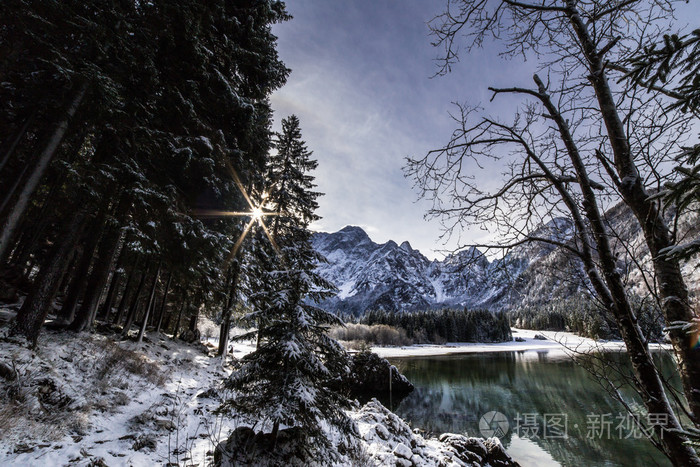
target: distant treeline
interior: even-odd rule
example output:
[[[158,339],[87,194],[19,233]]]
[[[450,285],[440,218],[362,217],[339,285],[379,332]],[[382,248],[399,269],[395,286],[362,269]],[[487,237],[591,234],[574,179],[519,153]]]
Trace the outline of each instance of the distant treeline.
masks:
[[[512,340],[512,336],[507,316],[503,313],[495,313],[484,310],[468,310],[442,309],[399,313],[383,311],[368,311],[361,320],[362,324],[373,325],[382,324],[404,330],[408,338],[417,343],[472,342],[500,342]]]
[[[574,297],[566,299],[557,300],[544,304],[523,306],[507,313],[513,327],[536,330],[569,331],[582,336],[597,339],[620,339],[619,331],[615,323],[610,319],[606,319],[605,315],[594,301],[587,297]],[[648,301],[634,297],[630,300],[634,305],[639,325],[649,340],[661,340],[663,327],[659,308]]]

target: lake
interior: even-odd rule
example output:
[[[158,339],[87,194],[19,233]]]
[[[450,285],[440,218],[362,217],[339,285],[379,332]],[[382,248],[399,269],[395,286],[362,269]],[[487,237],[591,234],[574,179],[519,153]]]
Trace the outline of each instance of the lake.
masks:
[[[668,460],[645,439],[645,434],[636,428],[622,407],[593,378],[588,371],[560,351],[521,351],[429,357],[395,358],[389,359],[415,386],[415,391],[392,409],[413,426],[435,434],[447,432],[481,436],[480,425],[489,434],[500,428],[506,433],[500,438],[508,452],[524,466],[669,466]],[[625,353],[608,352],[603,355],[603,367],[610,369],[617,365],[629,368]],[[663,372],[668,375],[673,374],[673,362],[668,354],[655,353]],[[626,402],[641,410],[633,391],[623,388],[622,393]],[[602,361],[587,359],[588,363]]]

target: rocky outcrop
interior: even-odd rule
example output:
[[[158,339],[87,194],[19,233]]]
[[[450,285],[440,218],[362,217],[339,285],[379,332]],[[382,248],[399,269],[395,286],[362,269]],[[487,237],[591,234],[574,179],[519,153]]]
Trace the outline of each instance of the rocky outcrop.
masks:
[[[348,436],[330,436],[331,446],[324,450],[315,449],[313,455],[302,443],[303,434],[299,428],[281,429],[276,439],[269,433],[261,433],[247,427],[238,427],[230,437],[216,447],[214,466],[222,467],[242,465],[259,466],[265,465],[346,466],[365,465],[415,467],[441,467],[445,466],[478,467],[519,467],[518,463],[509,456],[497,438],[482,439],[456,434],[444,434],[438,439],[427,439],[410,429],[407,423],[387,409],[376,400],[372,400],[360,409],[347,413],[357,427],[357,434]]]
[[[375,465],[420,466],[442,466],[446,465],[467,466],[518,467],[519,465],[506,452],[498,438],[475,438],[457,434],[443,434],[438,438],[425,439],[419,434],[412,431],[406,422],[381,405],[378,401],[373,400],[351,415],[357,424],[363,442],[367,444],[367,450],[372,453],[372,461]]]
[[[458,458],[469,465],[488,465],[492,467],[514,467],[519,465],[507,453],[500,442],[498,438],[490,438],[486,439],[469,437],[460,434],[444,433],[439,437],[439,441],[447,445],[452,448]]]
[[[195,343],[200,341],[201,337],[201,333],[198,329],[194,331],[187,329],[189,330],[187,330],[180,334],[179,339],[185,342],[190,343]]]
[[[252,466],[284,465],[289,466],[323,465],[323,463],[310,458],[308,451],[300,441],[302,437],[301,428],[291,428],[279,430],[276,439],[269,433],[256,432],[248,427],[238,427],[227,440],[218,444],[214,454],[214,465],[218,467],[241,466],[241,465]]]
[[[7,364],[0,360],[0,377],[1,377],[9,381],[13,381],[16,380],[17,376],[16,370],[11,366]]]
[[[349,376],[342,384],[342,389],[346,391],[351,398],[368,399],[373,397],[380,398],[388,398],[390,395],[398,399],[404,397],[413,391],[414,387],[407,378],[400,373],[396,367],[392,365],[385,359],[380,357],[376,354],[368,351],[364,351],[352,356],[351,369]]]

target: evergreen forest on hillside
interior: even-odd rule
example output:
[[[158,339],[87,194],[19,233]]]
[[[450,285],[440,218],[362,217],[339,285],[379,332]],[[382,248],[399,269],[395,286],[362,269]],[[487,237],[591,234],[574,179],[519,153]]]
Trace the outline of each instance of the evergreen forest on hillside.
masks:
[[[10,339],[23,338],[34,348],[44,346],[46,327],[67,332],[98,331],[141,342],[162,332],[189,342],[200,342],[199,322],[206,317],[220,323],[218,354],[225,356],[232,322],[253,327],[257,345],[224,385],[242,396],[223,401],[220,410],[253,415],[277,432],[279,425],[303,427],[300,437],[312,452],[328,443],[320,420],[349,427],[343,395],[326,387],[329,380],[347,372],[348,362],[344,349],[326,335],[328,327],[341,321],[312,304],[334,292],[333,286],[312,272],[320,258],[311,248],[309,224],[318,218],[313,171],[317,164],[302,138],[300,119],[293,115],[283,119],[281,133],[273,133],[270,94],[284,84],[290,71],[279,59],[271,25],[290,19],[283,2],[271,0],[217,1],[96,2],[92,1],[46,2],[15,0],[0,5],[0,101],[0,182],[2,186],[0,248],[2,302],[17,305],[6,332]]]

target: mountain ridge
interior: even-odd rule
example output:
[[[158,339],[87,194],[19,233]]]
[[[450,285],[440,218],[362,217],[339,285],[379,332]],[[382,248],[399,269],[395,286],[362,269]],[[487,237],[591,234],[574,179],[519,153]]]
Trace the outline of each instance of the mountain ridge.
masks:
[[[378,309],[399,312],[428,308],[457,307],[496,309],[508,308],[514,301],[514,293],[526,286],[532,286],[532,280],[523,280],[526,272],[535,263],[544,261],[556,248],[550,244],[526,244],[513,248],[505,257],[491,261],[477,248],[471,247],[449,255],[441,260],[430,260],[406,240],[399,245],[394,239],[381,244],[373,242],[361,227],[349,225],[335,233],[321,232],[315,233],[312,238],[313,247],[329,261],[319,265],[318,273],[338,287],[338,296],[324,301],[321,305],[337,313],[358,316],[371,309]],[[564,218],[556,218],[535,231],[540,236],[561,242],[569,241],[573,235],[573,224]],[[518,280],[524,283],[518,286]]]
[[[406,241],[399,244],[392,239],[382,244],[375,243],[360,226],[347,226],[335,233],[319,232],[312,236],[313,247],[329,261],[319,265],[318,273],[339,288],[339,295],[325,301],[320,306],[337,313],[359,316],[371,309],[399,312],[432,308],[456,307],[481,308],[494,311],[512,309],[522,306],[543,306],[555,300],[590,295],[588,279],[582,264],[572,252],[560,245],[575,241],[575,228],[570,220],[559,216],[542,225],[529,234],[546,241],[524,243],[510,249],[504,257],[490,261],[478,248],[470,247],[452,254],[441,260],[430,260]],[[620,270],[625,276],[630,293],[642,297],[649,296],[645,284],[654,277],[652,261],[640,225],[626,206],[619,204],[606,211],[605,218],[611,233],[610,242]],[[691,296],[700,297],[700,257],[684,262],[682,269]],[[700,237],[700,215],[693,213],[678,220],[678,238],[683,242]]]

